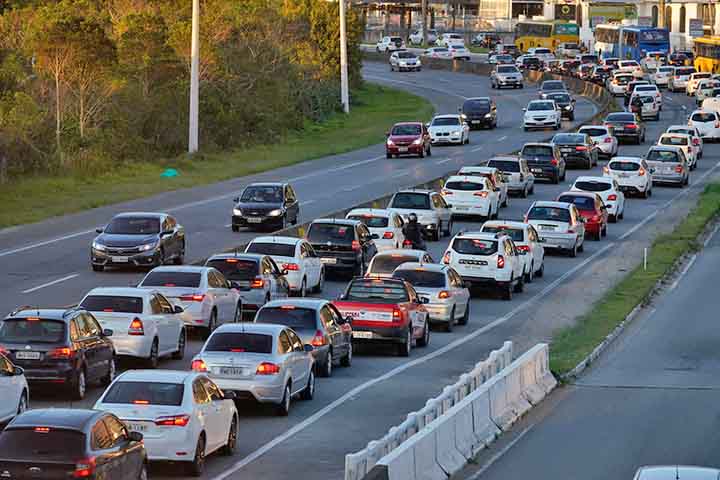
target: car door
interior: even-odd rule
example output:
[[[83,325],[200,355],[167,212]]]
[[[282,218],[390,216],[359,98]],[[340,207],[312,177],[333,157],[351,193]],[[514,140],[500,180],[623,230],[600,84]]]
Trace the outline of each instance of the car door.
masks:
[[[192,384],[193,400],[197,414],[201,424],[201,428],[206,429],[206,452],[209,451],[209,446],[217,444],[219,435],[212,426],[213,410],[209,394],[206,390],[201,380],[201,377],[194,379]],[[191,438],[190,442],[196,442],[197,440]]]
[[[228,406],[225,401],[222,393],[219,388],[206,377],[198,377],[208,395],[210,401],[208,405],[208,416],[206,419],[206,433],[209,429],[213,434],[207,433],[209,437],[213,438],[213,443],[209,446],[213,450],[225,443],[228,435],[230,424],[230,419],[227,414]]]
[[[314,287],[318,281],[318,272],[314,267],[309,258],[307,249],[303,242],[298,242],[295,247],[295,251],[294,255],[296,260],[300,267],[302,273],[307,279],[307,287],[310,288]]]
[[[618,211],[624,214],[625,200],[625,196],[621,189],[620,188],[618,183],[616,179],[615,178],[611,178],[612,183],[614,191],[614,192],[617,196],[619,204],[620,207]]]
[[[99,417],[90,429],[90,447],[95,463],[95,470],[96,478],[101,478],[111,480],[122,480],[129,477],[124,470],[124,465],[113,450],[113,441],[103,417]]]
[[[109,435],[111,444],[110,449],[106,452],[111,461],[113,474],[108,477],[108,480],[136,478],[141,470],[144,462],[143,448],[141,442],[131,442],[128,436],[128,432],[124,424],[115,417],[111,415],[107,415],[103,419]],[[122,476],[118,474],[122,471]]]
[[[304,242],[305,247],[307,251],[308,258],[307,260],[311,263],[313,267],[317,272],[318,282],[320,279],[320,277],[323,272],[323,265],[319,257],[316,252],[312,246],[309,242]]]
[[[327,305],[332,315],[335,322],[339,327],[341,332],[340,335],[342,350],[343,355],[347,353],[351,347],[352,337],[352,331],[351,324],[346,324],[346,322],[340,311],[332,304],[328,303]]]
[[[356,235],[361,246],[363,254],[363,260],[366,265],[374,256],[377,252],[377,250],[373,240],[372,240],[370,231],[364,224],[360,223],[356,225]]]
[[[544,248],[540,242],[539,244],[539,236],[537,232],[533,226],[529,225],[527,228],[528,242],[532,256],[532,260],[536,270],[538,270],[542,264],[544,259]]]
[[[442,198],[442,196],[436,193],[433,193],[433,205],[437,205],[437,209],[441,219],[444,225],[448,225],[450,221],[451,217],[451,211],[449,207],[447,202]]]
[[[319,310],[319,317],[324,329],[330,340],[335,360],[336,360],[346,353],[346,347],[343,333],[340,326],[328,304],[326,304]]]
[[[158,330],[160,337],[159,343],[161,351],[165,352],[177,350],[179,337],[182,327],[182,321],[177,314],[174,313],[174,308],[170,302],[162,295],[158,293],[155,296],[155,301],[160,308],[160,313],[156,315]]]
[[[227,287],[227,283],[222,276],[221,278],[213,268],[207,272],[208,291],[212,292],[218,312],[219,320],[221,324],[232,320],[234,315],[234,306],[230,305],[232,299],[230,296],[230,291]]]
[[[22,390],[21,376],[15,374],[15,368],[5,356],[0,353],[0,423],[14,415],[17,410],[20,397]]]
[[[454,269],[448,267],[446,271],[447,284],[449,285],[455,305],[456,312],[456,316],[461,316],[465,314],[469,300],[469,293],[467,287],[466,289],[461,278]]]
[[[299,336],[291,329],[286,330],[289,339],[292,345],[292,363],[294,394],[304,389],[307,383],[309,374],[312,368],[312,356],[304,351],[304,346]]]
[[[577,232],[578,238],[578,245],[584,243],[585,233],[585,225],[584,221],[581,221],[581,216],[575,206],[571,204],[570,208],[571,214],[571,218],[574,226]]]
[[[265,266],[265,270],[270,277],[274,280],[273,282],[275,291],[274,296],[275,299],[286,298],[289,296],[289,285],[286,278],[272,258],[268,257],[264,257]]]
[[[102,345],[99,336],[99,326],[96,330],[90,316],[84,313],[79,313],[76,318],[78,328],[79,340],[78,342],[83,350],[85,359],[86,377],[87,382],[98,379],[103,373],[103,358],[104,354]]]

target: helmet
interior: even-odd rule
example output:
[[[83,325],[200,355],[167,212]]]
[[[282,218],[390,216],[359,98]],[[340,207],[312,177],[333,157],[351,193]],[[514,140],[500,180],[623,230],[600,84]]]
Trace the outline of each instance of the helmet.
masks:
[[[414,213],[410,213],[408,217],[408,221],[411,223],[416,223],[418,219],[416,214]]]

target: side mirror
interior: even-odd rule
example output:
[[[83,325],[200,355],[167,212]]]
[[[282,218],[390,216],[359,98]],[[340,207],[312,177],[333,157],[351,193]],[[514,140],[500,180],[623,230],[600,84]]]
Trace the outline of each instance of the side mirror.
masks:
[[[135,431],[131,431],[129,432],[128,433],[128,440],[134,442],[141,442],[143,439],[143,434],[139,432]]]
[[[103,233],[104,229],[103,227],[97,227],[95,230],[95,232],[99,234]]]
[[[378,234],[374,233],[369,237],[374,240],[375,240],[380,238]]]
[[[223,391],[223,399],[230,400],[235,400],[237,397],[236,392],[234,391]]]
[[[288,273],[289,273],[287,269],[283,269],[280,273],[283,277],[284,276],[288,275]]]
[[[305,352],[309,353],[313,351],[314,349],[314,347],[313,346],[309,344],[305,344],[303,348]]]
[[[19,376],[24,375],[24,370],[22,367],[16,366],[15,365],[15,369],[13,373],[14,376]]]
[[[103,337],[110,337],[113,335],[114,331],[111,329],[103,329],[102,334]]]
[[[240,198],[238,197],[234,197],[233,200],[233,202],[238,203],[240,200]]]
[[[173,311],[174,314],[180,314],[184,312],[184,308],[181,306],[175,305]]]
[[[165,236],[173,234],[175,232],[172,230],[165,230],[161,232],[161,236]]]

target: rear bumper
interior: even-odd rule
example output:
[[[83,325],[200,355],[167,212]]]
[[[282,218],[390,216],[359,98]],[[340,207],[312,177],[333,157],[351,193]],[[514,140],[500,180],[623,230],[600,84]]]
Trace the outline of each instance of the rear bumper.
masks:
[[[430,303],[425,305],[425,307],[428,312],[430,320],[434,322],[448,322],[452,321],[451,315],[453,304]]]
[[[591,157],[585,155],[581,155],[569,154],[571,155],[563,156],[567,166],[574,167],[582,167],[586,166],[590,163],[592,163]]]
[[[452,206],[451,211],[453,215],[458,216],[466,215],[471,216],[489,216],[490,212],[490,202],[484,202],[486,203],[473,205],[469,204],[457,204],[453,203]]]
[[[577,241],[577,237],[575,235],[561,234],[549,234],[540,232],[541,237],[546,240],[543,245],[545,249],[572,249],[575,245]]]
[[[529,162],[528,166],[531,172],[536,178],[553,179],[559,177],[560,171],[558,167],[544,164],[530,164]]]
[[[224,391],[234,391],[239,399],[253,399],[261,403],[280,403],[284,395],[285,377],[281,375],[267,377],[266,382],[260,382],[256,380],[240,380],[223,378],[211,375],[209,376],[219,388]]]
[[[500,280],[490,277],[481,277],[475,276],[461,275],[463,281],[473,286],[488,286],[494,288],[501,288],[508,285],[511,281]]]
[[[124,356],[142,358],[149,358],[153,337],[149,335],[135,336],[118,336],[116,331],[111,338],[116,354],[120,356]]]
[[[173,429],[173,435],[161,435],[156,437],[146,436],[142,439],[147,455],[148,461],[192,461],[194,457],[194,446],[198,443],[190,428],[185,428],[185,432],[177,435]],[[169,427],[177,429],[176,427]]]
[[[353,343],[364,342],[373,342],[404,343],[408,330],[408,326],[390,327],[373,327],[358,325],[356,321],[352,326],[353,332]]]
[[[353,254],[346,254],[348,255],[338,254],[334,255],[328,252],[317,252],[326,270],[331,269],[341,270],[348,269],[355,269],[361,262],[360,258]]]
[[[667,174],[663,175],[657,174],[653,174],[653,183],[681,184],[684,182],[684,176],[679,174],[677,175],[671,175]]]

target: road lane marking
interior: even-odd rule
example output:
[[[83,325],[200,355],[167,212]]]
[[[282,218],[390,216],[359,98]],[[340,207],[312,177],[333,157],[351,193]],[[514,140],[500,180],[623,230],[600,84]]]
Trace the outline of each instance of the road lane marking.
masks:
[[[697,259],[698,253],[694,253],[690,260],[685,266],[679,275],[671,285],[668,292],[672,292],[678,285],[681,280],[683,279]]]
[[[503,136],[501,137],[496,141],[500,142],[504,141],[507,137],[508,136]]]
[[[426,86],[414,83],[397,80],[384,77],[380,77],[371,75],[363,75],[363,78],[388,82],[393,83],[408,85],[417,88],[437,92],[448,96],[455,97],[465,100],[469,98],[461,95],[446,91],[446,90]]]
[[[0,257],[2,257],[44,246],[57,242],[65,240],[92,233],[96,232],[93,228],[92,230],[88,230],[74,233],[59,237],[53,239],[35,243],[13,249],[0,252]]]
[[[79,276],[77,272],[76,274],[72,274],[43,284],[23,291],[21,293],[25,294],[33,292],[44,288],[50,286],[72,279]]]
[[[303,180],[314,177],[319,175],[323,175],[352,168],[377,161],[386,157],[384,156],[380,156],[372,158],[340,166],[325,170],[320,170],[296,177],[290,178],[286,181],[291,182],[295,182]]]
[[[497,453],[491,457],[489,461],[478,471],[468,478],[468,480],[476,480],[480,478],[494,463],[502,457],[516,445],[519,441],[523,439],[526,434],[533,428],[534,428],[535,424],[532,424],[526,428],[514,439],[504,447]]]
[[[436,161],[435,163],[438,165],[446,163],[454,160],[454,158],[450,157],[444,159]]]

